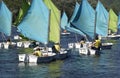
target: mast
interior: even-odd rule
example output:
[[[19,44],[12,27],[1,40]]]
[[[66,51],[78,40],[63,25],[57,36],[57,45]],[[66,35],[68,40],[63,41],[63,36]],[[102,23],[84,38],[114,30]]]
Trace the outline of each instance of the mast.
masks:
[[[94,38],[95,40],[96,32],[96,25],[97,15],[97,11],[95,11],[95,18],[94,29]]]

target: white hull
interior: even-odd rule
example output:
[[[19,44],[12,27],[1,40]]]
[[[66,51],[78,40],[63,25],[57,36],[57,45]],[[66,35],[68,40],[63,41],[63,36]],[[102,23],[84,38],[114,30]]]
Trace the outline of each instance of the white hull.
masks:
[[[68,46],[69,50],[70,49],[74,48],[74,43],[69,43]]]
[[[116,39],[115,40],[120,38],[120,35],[109,35],[105,37],[101,37],[102,40],[112,39]]]
[[[28,55],[24,54],[20,54],[18,55],[19,59],[19,62],[24,62],[33,63],[37,63],[38,62],[38,58],[44,58],[51,57],[57,55],[54,53],[42,53],[44,54],[42,55],[46,57],[39,57],[31,54]],[[41,61],[42,61],[42,60],[41,59]]]
[[[9,49],[9,44],[5,43],[3,43],[4,47],[4,49]]]
[[[62,32],[61,35],[69,35],[70,33],[69,32],[65,32],[67,33]]]
[[[25,60],[26,54],[20,54],[18,55],[19,61],[20,62],[24,62]]]
[[[24,48],[29,48],[30,42],[24,42],[24,44],[23,42]]]
[[[96,54],[96,50],[85,48],[80,48],[79,51],[80,54],[89,55],[95,55]]]
[[[24,54],[20,54],[18,55],[19,57],[19,62],[25,62],[32,63],[43,62],[48,60],[49,63],[49,61],[59,59],[63,59],[67,57],[67,51],[66,51],[63,49],[62,48],[59,54],[53,53],[52,52],[51,48],[48,48],[48,52],[47,52],[43,50],[42,51],[42,55],[44,56],[40,57],[30,54],[28,55]],[[52,60],[50,60],[50,59],[51,59]]]
[[[22,47],[23,43],[21,42],[17,42],[17,47]]]

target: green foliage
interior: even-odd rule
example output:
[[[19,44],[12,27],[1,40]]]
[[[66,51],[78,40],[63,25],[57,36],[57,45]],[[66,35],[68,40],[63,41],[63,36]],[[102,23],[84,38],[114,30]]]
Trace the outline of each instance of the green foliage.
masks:
[[[58,7],[59,10],[61,10],[61,13],[64,9],[69,17],[72,15],[73,9],[75,5],[75,2],[78,1],[80,4],[81,0],[56,0],[52,0],[54,4]],[[4,1],[10,10],[12,11],[13,15],[13,23],[17,17],[19,9],[20,9],[21,6],[22,8],[22,0],[4,0]],[[100,0],[107,10],[108,10],[108,12],[111,7],[115,12],[117,15],[120,10],[120,1],[118,0]],[[95,8],[98,0],[88,0],[91,5]],[[32,1],[30,0],[25,0],[28,1]]]

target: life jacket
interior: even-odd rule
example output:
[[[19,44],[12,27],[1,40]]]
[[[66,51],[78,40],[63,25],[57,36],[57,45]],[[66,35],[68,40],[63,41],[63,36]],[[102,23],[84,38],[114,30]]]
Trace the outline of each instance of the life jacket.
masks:
[[[59,52],[60,50],[60,46],[59,45],[55,45],[55,49]]]
[[[35,51],[35,55],[41,57],[42,56],[42,52],[38,51]]]
[[[95,48],[99,48],[101,44],[101,41],[99,40],[95,40],[94,48],[95,46]]]

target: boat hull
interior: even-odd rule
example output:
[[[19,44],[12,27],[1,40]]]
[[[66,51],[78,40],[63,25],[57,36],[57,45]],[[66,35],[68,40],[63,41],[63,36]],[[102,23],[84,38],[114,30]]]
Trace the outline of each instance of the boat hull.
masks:
[[[19,62],[23,62],[32,63],[48,63],[54,60],[55,60],[55,55],[48,56],[40,57],[30,54],[29,55],[25,54],[20,54],[18,55],[19,59]]]
[[[79,50],[79,54],[88,55],[100,55],[100,51],[99,50],[95,50],[90,48],[80,48]]]
[[[62,60],[67,58],[68,56],[68,52],[66,51],[58,53],[57,53],[55,57],[56,60]]]

